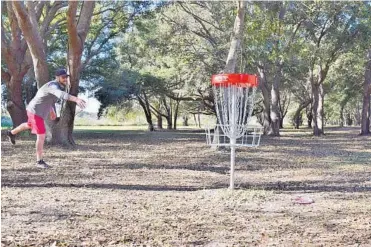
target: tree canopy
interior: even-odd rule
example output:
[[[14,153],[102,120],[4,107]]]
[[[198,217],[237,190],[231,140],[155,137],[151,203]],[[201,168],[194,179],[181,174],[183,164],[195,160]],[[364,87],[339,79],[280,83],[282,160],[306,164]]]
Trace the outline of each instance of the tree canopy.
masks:
[[[293,123],[297,129],[306,120],[314,135],[325,134],[325,125],[362,125],[362,133],[369,133],[370,117],[370,61],[371,25],[370,21],[371,3],[367,1],[335,2],[251,2],[238,5],[234,2],[203,1],[181,2],[122,2],[96,1],[94,5],[64,3],[66,2],[2,2],[2,82],[6,87],[5,97],[8,111],[16,123],[24,120],[24,106],[35,91],[31,86],[33,81],[39,86],[49,80],[55,68],[66,66],[74,74],[73,93],[77,94],[82,88],[95,92],[96,99],[102,103],[98,116],[104,115],[108,107],[115,106],[117,110],[127,107],[129,102],[134,102],[142,108],[150,130],[156,129],[153,120],[157,118],[157,126],[161,128],[162,118],[166,119],[168,128],[176,128],[178,117],[196,113],[215,114],[213,95],[210,86],[210,78],[212,74],[227,72],[258,74],[260,78],[259,93],[256,101],[254,113],[264,127],[264,133],[277,136],[284,123]],[[230,52],[235,41],[239,42],[235,49],[232,70],[228,67]],[[240,15],[242,22],[240,34],[236,34],[236,18]],[[71,127],[74,121],[71,117],[64,121]]]

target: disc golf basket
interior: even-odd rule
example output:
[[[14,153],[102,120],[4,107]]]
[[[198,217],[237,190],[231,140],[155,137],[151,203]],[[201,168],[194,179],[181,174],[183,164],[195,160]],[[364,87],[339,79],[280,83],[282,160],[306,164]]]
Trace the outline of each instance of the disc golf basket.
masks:
[[[256,147],[260,145],[260,139],[262,132],[262,127],[247,127],[252,114],[255,95],[258,84],[258,79],[256,75],[244,74],[216,74],[218,75],[213,75],[211,80],[214,96],[214,100],[217,116],[218,123],[214,129],[208,128],[206,130],[206,135],[207,143],[212,146],[225,146],[230,147],[231,151],[230,189],[234,189],[234,181],[235,153],[236,147]]]

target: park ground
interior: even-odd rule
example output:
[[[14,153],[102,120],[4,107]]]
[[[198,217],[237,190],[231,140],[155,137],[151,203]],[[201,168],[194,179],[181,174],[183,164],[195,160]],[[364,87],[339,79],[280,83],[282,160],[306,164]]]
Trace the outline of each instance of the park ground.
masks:
[[[309,130],[284,130],[279,138],[263,137],[260,148],[238,148],[236,160],[236,191],[227,190],[229,182],[229,152],[225,150],[215,151],[206,146],[204,132],[200,130],[158,131],[152,133],[142,130],[92,128],[88,130],[75,130],[75,138],[78,145],[75,149],[47,146],[45,159],[54,169],[41,170],[33,166],[34,160],[34,136],[22,136],[14,147],[9,144],[2,132],[1,155],[1,236],[2,246],[211,246],[371,246],[371,137],[358,137],[359,128],[329,128],[325,137],[312,137]],[[298,196],[310,197],[315,202],[308,205],[294,204]]]

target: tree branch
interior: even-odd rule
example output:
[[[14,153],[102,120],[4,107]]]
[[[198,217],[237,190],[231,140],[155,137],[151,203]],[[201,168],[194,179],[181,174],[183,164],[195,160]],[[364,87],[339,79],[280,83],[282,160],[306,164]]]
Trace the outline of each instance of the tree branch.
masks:
[[[189,14],[191,15],[204,27],[203,23],[200,22],[204,22],[210,25],[216,29],[222,32],[224,31],[220,28],[216,26],[212,23],[194,14],[188,10],[183,6],[182,2],[177,2],[184,10],[185,11]],[[201,6],[204,7],[206,6]]]
[[[205,38],[214,46],[216,45],[216,41],[215,40],[212,36],[209,31],[206,27],[203,22],[206,22],[205,20],[199,17],[188,10],[187,9],[181,2],[178,2],[178,3],[186,13],[187,13],[194,17],[195,20],[199,23],[206,34],[206,36],[204,35],[200,36]],[[216,27],[211,24],[207,22],[209,24],[216,28]],[[197,34],[196,32],[193,33]]]
[[[35,13],[36,11],[36,16],[37,20],[41,20],[40,19],[42,12],[42,11],[44,7],[45,3],[48,3],[44,1],[40,1],[36,6],[36,10]]]
[[[90,26],[91,20],[92,18],[91,17],[93,13],[95,5],[95,2],[93,1],[85,1],[87,2],[83,2],[81,9],[79,20],[77,24],[77,32],[80,37],[82,44],[82,46],[84,42],[88,32],[88,30]]]
[[[34,23],[28,18],[28,14],[22,2],[17,1],[13,1],[15,2],[12,2],[13,6],[13,9],[18,21],[19,26],[22,31],[31,52],[31,53],[35,54],[35,56],[46,60],[45,52],[41,47],[40,49],[40,44],[42,44],[42,40],[37,26],[34,26]],[[28,4],[30,3],[29,1]]]
[[[35,6],[33,2],[34,1],[27,1],[26,4],[28,11],[28,13],[29,19],[33,27],[38,29],[38,22],[36,16],[35,10]]]
[[[79,46],[77,47],[80,47],[80,43],[78,38],[78,34],[76,24],[76,17],[78,2],[74,1],[70,1],[69,4],[69,6],[67,12],[67,28],[69,40],[69,44],[75,44]],[[74,47],[75,47],[75,45],[71,46]]]
[[[62,8],[67,6],[67,2],[63,2],[58,1],[54,2],[50,9],[47,12],[46,16],[43,21],[41,25],[40,32],[42,37],[45,38],[49,28],[51,23],[56,16],[57,11]],[[62,20],[58,21],[56,22],[58,23],[62,22],[60,21]],[[53,28],[57,27],[53,25],[52,28],[55,27]]]

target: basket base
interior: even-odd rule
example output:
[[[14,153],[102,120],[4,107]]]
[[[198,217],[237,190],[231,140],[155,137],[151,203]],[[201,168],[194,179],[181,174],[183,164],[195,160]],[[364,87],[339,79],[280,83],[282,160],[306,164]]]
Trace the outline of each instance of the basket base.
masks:
[[[263,127],[251,126],[243,126],[244,130],[244,134],[240,138],[236,138],[236,143],[232,146],[237,147],[258,147],[260,144],[261,136],[263,132]],[[220,126],[221,125],[217,125],[213,128],[207,127],[205,128],[206,136],[206,143],[213,147],[231,147],[230,137],[223,132]]]

